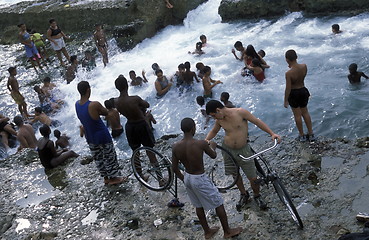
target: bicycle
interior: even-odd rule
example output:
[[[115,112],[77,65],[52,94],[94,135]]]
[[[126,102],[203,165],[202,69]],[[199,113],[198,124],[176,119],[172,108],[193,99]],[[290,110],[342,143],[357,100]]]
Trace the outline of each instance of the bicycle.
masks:
[[[168,191],[176,198],[178,198],[177,189],[177,178],[172,169],[172,163],[169,158],[153,148],[143,146],[136,149],[133,153],[131,159],[131,164],[134,175],[139,182],[150,190],[157,191]],[[238,179],[239,173],[235,176],[225,175],[224,167],[233,167],[238,168],[232,155],[225,149],[218,145],[216,149],[217,153],[217,157],[208,161],[206,156],[204,160],[206,168],[206,172],[215,185],[220,191],[224,191],[234,186]],[[225,166],[223,157],[227,155],[230,159],[229,165]],[[184,170],[183,166],[180,170]],[[174,181],[174,187],[172,186]],[[142,152],[147,152],[143,154]]]
[[[254,159],[255,164],[259,178],[258,181],[262,184],[268,185],[271,182],[278,196],[281,201],[286,207],[293,219],[300,229],[303,229],[303,224],[295,206],[294,205],[289,194],[283,184],[281,180],[276,171],[272,169],[268,162],[260,155],[277,147],[278,144],[276,138],[274,144],[274,145],[257,153],[251,148],[252,152],[254,153],[252,156],[246,157],[239,155],[239,157],[245,160],[250,160]],[[260,160],[263,164],[263,168],[260,164]]]

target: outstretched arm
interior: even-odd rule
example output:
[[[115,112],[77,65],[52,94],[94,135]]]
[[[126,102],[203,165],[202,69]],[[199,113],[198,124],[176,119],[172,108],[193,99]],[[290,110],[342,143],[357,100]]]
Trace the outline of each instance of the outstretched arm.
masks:
[[[221,127],[219,123],[217,122],[219,121],[216,121],[214,126],[210,132],[208,134],[205,139],[205,140],[209,142],[210,140],[214,138],[219,131]]]
[[[254,124],[259,128],[269,134],[272,138],[272,140],[277,139],[278,139],[279,144],[281,141],[281,137],[277,134],[276,134],[270,129],[268,125],[261,120],[257,118],[252,114],[248,111],[244,109],[241,109],[243,118],[247,119],[249,121]]]
[[[368,76],[363,73],[365,72],[361,72],[361,76],[362,76],[367,79],[369,78]]]

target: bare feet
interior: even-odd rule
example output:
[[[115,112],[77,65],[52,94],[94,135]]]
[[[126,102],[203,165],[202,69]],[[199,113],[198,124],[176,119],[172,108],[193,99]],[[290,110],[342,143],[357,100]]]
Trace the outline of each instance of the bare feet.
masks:
[[[110,185],[117,185],[128,181],[128,177],[113,177],[115,178],[111,178],[109,179],[107,184]],[[105,178],[104,181],[105,183]]]
[[[208,232],[206,233],[205,234],[205,239],[210,239],[217,233],[220,228],[218,226],[216,227],[210,228]]]
[[[238,235],[242,232],[243,228],[242,227],[238,227],[236,228],[231,229],[227,232],[229,233],[224,233],[224,238],[231,238]]]

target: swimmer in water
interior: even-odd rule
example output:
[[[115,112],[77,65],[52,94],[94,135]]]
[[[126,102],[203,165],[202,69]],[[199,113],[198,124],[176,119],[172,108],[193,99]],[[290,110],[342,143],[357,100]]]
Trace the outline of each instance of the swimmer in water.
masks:
[[[358,72],[357,69],[358,67],[356,63],[353,63],[349,65],[349,70],[350,74],[347,76],[349,80],[350,83],[353,84],[360,83],[361,81],[361,77],[368,79],[369,77],[367,76],[362,72]]]

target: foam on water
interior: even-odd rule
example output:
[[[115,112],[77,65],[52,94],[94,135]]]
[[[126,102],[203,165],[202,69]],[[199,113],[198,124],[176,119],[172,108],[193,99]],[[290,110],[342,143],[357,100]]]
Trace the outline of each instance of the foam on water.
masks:
[[[66,103],[61,112],[54,117],[64,124],[58,129],[72,136],[78,136],[78,127],[80,123],[75,114],[74,103],[79,97],[76,86],[79,81],[88,80],[92,87],[91,100],[96,100],[102,103],[107,99],[119,96],[113,84],[120,73],[127,77],[130,70],[135,70],[138,76],[144,68],[149,82],[141,88],[130,87],[129,94],[138,95],[150,103],[152,112],[158,123],[154,125],[156,137],[166,134],[180,133],[179,125],[181,118],[190,117],[196,119],[199,125],[198,131],[204,131],[201,127],[202,118],[195,100],[196,96],[202,95],[202,84],[196,83],[192,92],[180,95],[174,87],[163,99],[155,99],[154,82],[156,78],[151,69],[151,64],[157,61],[167,77],[171,77],[175,72],[179,63],[190,61],[194,71],[196,62],[201,62],[212,67],[212,78],[221,80],[224,84],[216,86],[213,90],[214,98],[219,99],[221,92],[226,91],[230,93],[230,100],[236,105],[247,109],[267,123],[275,132],[292,137],[296,136],[297,132],[291,110],[283,107],[285,80],[284,75],[288,68],[284,56],[285,51],[292,48],[297,51],[300,63],[307,63],[308,73],[305,83],[311,94],[309,105],[315,134],[330,137],[346,137],[353,138],[369,135],[369,123],[366,109],[369,101],[367,96],[368,86],[364,79],[362,85],[352,86],[347,81],[348,65],[356,61],[360,70],[369,74],[369,65],[366,53],[369,46],[369,35],[367,28],[369,21],[369,14],[344,17],[307,18],[301,13],[290,13],[278,19],[266,20],[254,20],[229,23],[222,23],[217,12],[220,0],[211,0],[189,13],[182,26],[169,26],[150,39],[146,39],[130,51],[122,52],[117,49],[113,40],[110,45],[110,63],[106,68],[102,67],[101,59],[97,59],[98,67],[91,72],[79,71],[75,80],[67,86],[58,74],[53,77],[53,81],[59,82],[60,91]],[[263,49],[267,52],[265,59],[271,68],[266,70],[266,80],[261,84],[250,78],[242,78],[240,74],[243,63],[234,59],[231,51],[234,43],[239,40],[245,45],[253,44],[256,50]],[[0,108],[10,116],[15,116],[17,110],[4,86],[8,74],[2,70],[1,76],[3,80],[1,85],[0,94],[7,100],[1,103]],[[209,45],[202,49],[207,53],[199,57],[186,52],[194,50],[201,34],[206,34]],[[20,70],[19,78],[22,87],[29,83],[35,75],[32,70],[24,71]],[[23,87],[21,91],[26,93],[26,98],[34,108],[38,101],[30,87]],[[121,157],[129,156],[128,147],[124,136],[117,145]],[[79,152],[87,150],[84,139],[75,137],[72,141]],[[334,22],[341,25],[343,33],[338,35],[331,35],[331,26]],[[11,51],[2,47],[1,52],[8,55],[7,64],[14,64],[17,59],[11,58]],[[250,126],[250,134],[255,135],[266,134]]]

